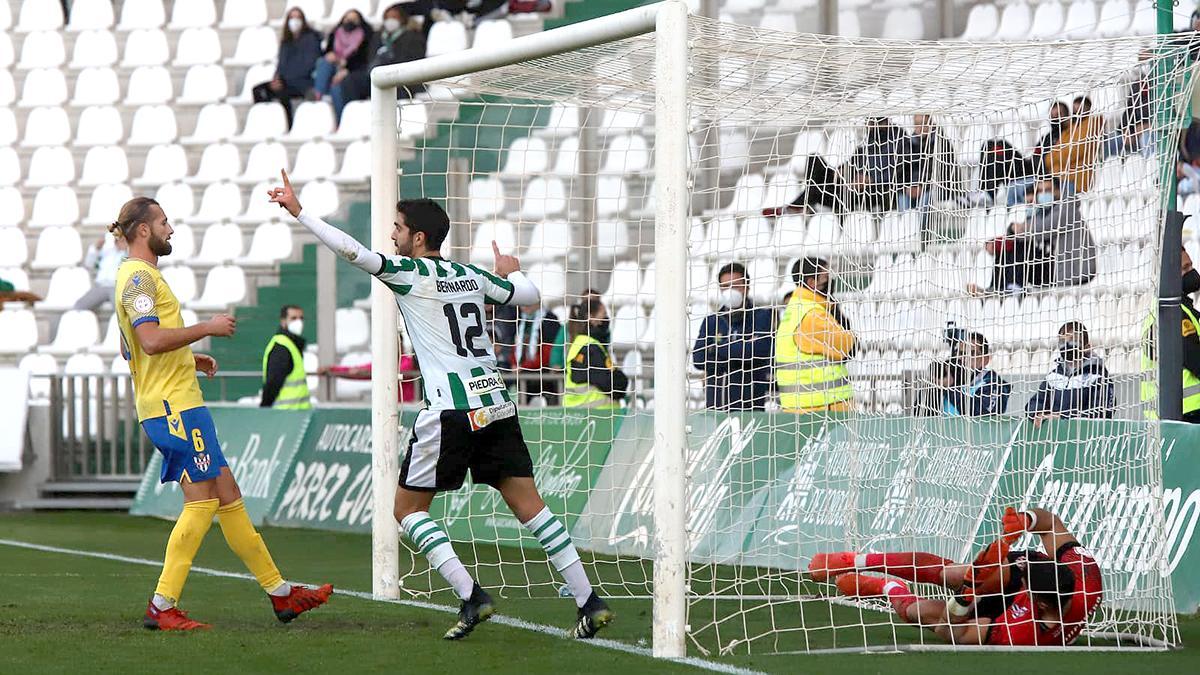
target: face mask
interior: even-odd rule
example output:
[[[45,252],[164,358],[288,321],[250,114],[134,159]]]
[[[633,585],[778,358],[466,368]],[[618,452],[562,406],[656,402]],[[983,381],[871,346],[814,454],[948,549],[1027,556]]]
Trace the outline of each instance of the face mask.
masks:
[[[383,30],[388,33],[393,33],[400,30],[401,25],[399,20],[394,18],[388,18],[383,20]]]
[[[737,309],[742,307],[745,299],[743,294],[740,290],[729,288],[731,289],[722,289],[719,294],[719,301],[722,307],[726,307],[732,309]]]
[[[610,327],[610,320],[606,319],[598,323],[589,324],[589,332],[591,337],[601,342],[608,342]]]
[[[1060,359],[1064,361],[1075,361],[1080,360],[1083,356],[1083,351],[1081,347],[1078,343],[1071,341],[1060,343]]]
[[[298,336],[302,334],[303,328],[303,319],[295,319],[288,322],[287,329],[291,334]]]
[[[1200,270],[1193,269],[1183,276],[1182,281],[1182,290],[1184,294],[1190,295],[1200,290]]]
[[[358,28],[359,24],[357,20],[353,19],[348,19],[342,23],[342,27],[347,30],[353,30]]]
[[[1054,201],[1054,197],[1053,193],[1043,193],[1045,192],[1036,194],[1036,202],[1040,205],[1048,205]]]
[[[288,18],[288,28],[290,32],[294,35],[300,33],[303,26],[303,20],[299,18]]]

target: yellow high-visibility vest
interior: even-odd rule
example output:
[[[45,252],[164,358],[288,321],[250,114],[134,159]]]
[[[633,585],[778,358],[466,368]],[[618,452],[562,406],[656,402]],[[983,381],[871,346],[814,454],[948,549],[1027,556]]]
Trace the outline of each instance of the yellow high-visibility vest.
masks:
[[[780,394],[780,406],[785,410],[822,408],[853,399],[853,392],[845,362],[833,361],[822,354],[809,354],[800,351],[795,340],[795,334],[804,317],[811,311],[825,311],[821,304],[809,299],[798,289],[791,297],[781,317],[775,339],[775,359],[777,387]]]
[[[1144,378],[1141,384],[1141,400],[1144,406],[1144,417],[1151,420],[1158,419],[1158,412],[1156,407],[1158,392],[1156,361],[1150,358],[1149,348],[1142,350],[1141,363]],[[1182,369],[1182,414],[1200,410],[1200,379],[1186,368]],[[1148,346],[1158,314],[1152,310],[1143,323],[1143,339]],[[1196,329],[1200,330],[1200,321],[1186,306],[1180,305],[1183,313]]]
[[[606,367],[611,369],[612,365],[608,352],[604,345],[587,334],[582,334],[575,337],[569,347],[565,364],[565,393],[563,399],[563,407],[579,407],[612,408],[619,407],[610,395],[591,385],[585,379],[581,382],[575,382],[573,364],[576,358],[590,345],[594,344],[600,347],[604,354]]]
[[[302,410],[311,408],[310,395],[305,373],[303,358],[296,344],[287,335],[276,333],[267,344],[263,355],[262,366],[264,381],[266,376],[268,357],[274,346],[278,344],[286,348],[292,357],[292,369],[285,380],[272,407],[278,409],[293,409]]]

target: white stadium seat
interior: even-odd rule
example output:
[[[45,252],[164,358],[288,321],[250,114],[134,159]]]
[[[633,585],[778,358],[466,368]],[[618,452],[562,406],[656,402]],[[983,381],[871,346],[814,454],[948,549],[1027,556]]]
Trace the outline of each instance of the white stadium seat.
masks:
[[[70,105],[82,107],[100,105],[114,105],[120,100],[120,88],[116,72],[110,67],[86,68],[78,74],[75,85],[74,95]]]
[[[15,61],[15,55],[14,48],[11,37],[5,32],[0,32],[0,68],[7,69],[13,65]]]
[[[340,204],[340,198],[336,184],[331,181],[313,181],[304,185],[300,191],[299,197],[304,206],[306,212],[310,212],[316,217],[325,217],[335,212]]]
[[[338,128],[329,138],[334,141],[348,142],[370,137],[370,123],[371,113],[369,100],[349,101],[343,109],[342,117]]]
[[[891,8],[884,17],[884,25],[882,37],[886,39],[913,40],[920,40],[925,38],[925,29],[923,17],[921,11],[918,7],[911,5]],[[848,35],[842,29],[843,27],[839,25],[839,34]]]
[[[505,195],[503,183],[494,177],[472,179],[468,187],[468,216],[471,221],[480,221],[496,217],[504,212],[505,206]]]
[[[401,137],[409,138],[425,136],[429,121],[427,106],[420,102],[408,101],[399,103],[398,109],[399,121],[398,132]]]
[[[535,135],[547,137],[567,137],[579,134],[580,118],[579,108],[572,106],[566,106],[557,104],[552,107],[549,119],[546,127],[535,131]]]
[[[166,16],[162,0],[125,0],[123,4],[119,22],[117,26],[118,30],[127,31],[136,29],[159,28],[163,26],[166,20]]]
[[[253,88],[259,84],[270,80],[274,77],[275,67],[275,63],[265,63],[249,67],[245,73],[242,82],[242,87],[239,94],[230,97],[227,102],[247,104],[253,103]]]
[[[336,334],[336,353],[346,353],[354,350],[368,347],[370,340],[370,326],[368,314],[364,310],[353,308],[337,308],[335,312],[335,323],[338,327]]]
[[[541,220],[547,217],[562,215],[567,207],[566,191],[562,180],[558,178],[546,178],[538,177],[528,181],[522,199],[520,217],[524,220],[532,222]]]
[[[38,334],[37,321],[33,312],[27,309],[6,309],[0,312],[0,354],[7,354],[11,355],[26,354],[38,344]]]
[[[27,291],[30,290],[30,284],[28,274],[22,267],[13,267],[9,268],[0,269],[0,277],[8,281],[13,285],[15,289]]]
[[[513,38],[513,32],[512,25],[508,20],[490,20],[481,22],[476,25],[473,38],[472,47],[485,49],[492,48],[509,41]]]
[[[539,288],[543,302],[557,302],[566,296],[566,274],[562,265],[558,263],[539,263],[530,265],[526,273],[532,282]]]
[[[236,134],[238,122],[237,113],[231,104],[225,103],[210,103],[203,106],[198,114],[195,128],[193,133],[180,139],[180,143],[187,145],[206,145],[214,143],[226,143]]]
[[[44,146],[36,149],[31,158],[25,182],[26,187],[38,187],[64,185],[71,183],[75,178],[75,168],[72,153],[66,146]]]
[[[71,60],[67,67],[74,69],[81,69],[91,67],[107,67],[114,66],[118,60],[118,51],[114,34],[107,30],[90,30],[81,33],[76,36]]]
[[[121,206],[127,201],[133,197],[132,191],[128,184],[122,183],[110,183],[98,185],[93,191],[89,201],[88,213],[80,223],[86,226],[107,226],[115,219],[114,214],[119,213]]]
[[[196,276],[194,270],[187,266],[175,264],[160,268],[160,272],[164,280],[178,301],[183,304],[195,299],[197,292]],[[173,254],[165,260],[175,262]]]
[[[21,98],[17,104],[21,107],[59,106],[67,101],[67,86],[64,74],[56,68],[30,70],[27,74],[22,87]]]
[[[276,102],[255,103],[246,115],[244,125],[241,133],[233,136],[233,141],[237,143],[258,143],[263,141],[280,139],[287,135],[287,120],[285,111],[282,105]]]
[[[205,189],[201,198],[199,206],[194,214],[188,218],[188,222],[201,224],[233,219],[242,213],[242,201],[240,188],[233,182],[224,181],[209,184]],[[240,245],[238,249],[233,255],[240,255],[241,251]]]
[[[48,397],[50,392],[50,380],[45,377],[36,377],[40,375],[50,375],[58,372],[58,362],[52,355],[44,354],[29,353],[24,355],[18,364],[18,369],[29,374],[29,394],[32,399],[43,399]],[[0,347],[0,352],[7,352],[8,344],[6,340]],[[9,325],[5,325],[0,330],[7,329]]]
[[[83,256],[82,244],[78,231],[71,226],[53,226],[43,229],[39,235],[35,249],[35,253],[30,265],[31,269],[56,269],[62,267],[71,267],[79,264]]]
[[[62,35],[56,31],[39,31],[28,34],[24,40],[17,68],[27,70],[45,68],[56,68],[64,63],[66,56]]]
[[[250,192],[250,196],[245,205],[245,211],[232,219],[236,224],[257,225],[278,218],[281,212],[279,206],[270,202],[266,195],[267,191],[280,184],[277,172],[274,179],[263,180],[254,185]]]
[[[134,113],[130,128],[130,134],[126,144],[132,146],[150,146],[172,144],[176,141],[178,134],[177,124],[173,108],[167,105],[145,105],[137,108]]]
[[[293,249],[293,241],[291,229],[287,224],[275,221],[270,221],[258,225],[254,232],[246,255],[240,258],[236,262],[242,265],[269,265],[291,256]],[[343,328],[342,324],[338,322],[339,334]],[[271,207],[277,210],[279,208],[272,203]]]
[[[113,26],[114,18],[113,4],[112,0],[74,0],[71,4],[70,16],[67,25],[67,30],[73,32],[97,30],[106,30]]]
[[[142,66],[137,68],[131,73],[127,88],[124,103],[130,106],[161,104],[169,102],[174,96],[174,88],[169,71],[161,66]]]
[[[216,30],[209,28],[188,28],[181,33],[176,43],[175,57],[171,64],[176,67],[187,67],[195,65],[215,64],[221,61],[222,53],[220,38]]]
[[[5,226],[0,228],[0,268],[23,266],[28,257],[28,249],[24,231],[17,227]]]
[[[1118,37],[1127,34],[1131,26],[1133,15],[1128,0],[1108,0],[1100,6],[1099,17],[1096,27],[1097,33],[1102,37]]]
[[[56,31],[63,27],[63,19],[62,6],[59,0],[23,0],[19,11],[18,20],[15,28],[16,32]]]
[[[309,141],[301,146],[297,151],[293,169],[289,176],[292,181],[299,183],[315,180],[325,180],[331,177],[336,166],[336,155],[333,145],[324,141]]]
[[[1061,37],[1065,19],[1064,5],[1059,2],[1044,2],[1037,5],[1032,18],[1029,38],[1040,39],[1057,39]]]
[[[613,269],[608,286],[602,295],[606,304],[612,307],[617,307],[637,301],[637,295],[642,283],[642,270],[639,263],[631,261],[617,263]]]
[[[172,240],[175,250],[172,255],[179,255],[180,240],[185,238],[186,255],[183,257],[189,257],[194,250],[191,231],[190,227],[176,223],[187,219],[194,213],[196,204],[194,193],[191,187],[181,182],[172,182],[158,186],[154,197],[173,224],[175,231]]]
[[[184,2],[173,2],[173,8],[168,28],[174,30],[197,27],[208,27],[216,23],[216,11],[213,0],[188,0]]]
[[[278,47],[276,32],[267,25],[259,25],[242,28],[232,56],[225,59],[224,64],[228,66],[246,66],[275,61]],[[244,2],[226,2],[226,8],[235,7],[244,4]]]
[[[1066,17],[1063,24],[1064,38],[1075,39],[1083,39],[1091,37],[1095,34],[1097,15],[1097,6],[1093,0],[1075,0],[1068,5]]]
[[[168,44],[165,32],[156,28],[146,28],[131,31],[126,38],[121,66],[127,68],[143,66],[161,66],[166,64],[170,57]]]
[[[598,221],[595,226],[596,237],[595,242],[596,254],[600,260],[611,261],[625,254],[629,247],[629,225],[624,221],[614,220]]]
[[[225,98],[228,94],[228,87],[225,75],[225,69],[219,65],[195,65],[189,68],[186,74],[176,103],[191,105],[217,102]]]
[[[231,143],[225,142],[206,146],[201,156],[197,170],[194,174],[186,178],[184,182],[195,185],[207,184],[215,181],[228,180],[240,173],[241,165],[240,153],[237,147]]]
[[[427,47],[426,53],[428,57],[464,50],[468,48],[468,39],[466,26],[460,21],[435,21],[428,34]]]
[[[965,40],[985,40],[994,36],[999,24],[999,10],[995,4],[989,2],[974,5],[968,14],[966,27],[961,37]]]
[[[279,170],[288,168],[288,154],[286,148],[281,143],[272,141],[255,144],[249,151],[244,171],[236,178],[236,182],[243,184],[253,184],[265,181],[279,181]],[[252,192],[252,199],[258,195]]]
[[[354,184],[368,182],[370,175],[371,149],[369,140],[360,140],[349,144],[344,150],[341,168],[332,180],[339,184]]]
[[[16,93],[14,80],[11,73],[6,69],[0,69],[0,105],[6,108],[16,100]]]
[[[244,273],[240,266],[225,265],[212,268],[207,274],[202,295],[188,304],[189,309],[204,311],[218,311],[227,309],[230,305],[241,302],[246,296],[246,285]]]
[[[7,186],[15,185],[20,182],[22,176],[20,159],[15,149],[8,146],[0,146],[0,185]]]
[[[562,138],[558,144],[551,173],[561,176],[570,176],[579,173],[579,140],[577,136]]]
[[[611,140],[601,169],[601,173],[606,173],[626,175],[630,173],[646,171],[650,164],[650,154],[646,140],[642,135],[638,134],[616,136]]]
[[[163,144],[151,147],[146,156],[142,176],[133,180],[133,186],[156,186],[182,180],[188,175],[188,167],[187,156],[182,146],[175,144]]]
[[[0,146],[11,146],[15,144],[18,138],[16,119],[12,109],[4,105],[0,105]]]
[[[474,228],[469,256],[470,262],[477,264],[491,264],[494,260],[494,254],[491,244],[494,240],[501,251],[515,251],[517,247],[517,237],[512,223],[500,220],[485,221]]]
[[[25,209],[23,196],[17,187],[0,187],[0,227],[15,227],[21,224],[25,218]]]
[[[534,225],[529,242],[521,257],[532,262],[540,262],[559,261],[566,258],[573,246],[572,237],[572,229],[569,223],[560,221],[542,221]]]
[[[99,330],[99,325],[95,314],[89,310],[69,310],[60,317],[55,337],[50,344],[40,346],[38,352],[64,356],[84,351],[98,343],[100,337]]]
[[[225,2],[219,27],[225,29],[241,28],[261,26],[267,23],[268,17],[267,5],[265,0],[239,0],[235,2]]]
[[[124,135],[124,128],[120,112],[113,105],[87,107],[81,112],[78,123],[74,142],[75,146],[86,147],[100,145],[113,145],[121,142]]]
[[[65,225],[73,224],[79,220],[79,206],[77,196],[73,188],[66,186],[48,186],[39,189],[34,198],[32,210],[27,224],[32,227],[41,227]]]
[[[192,265],[215,265],[230,262],[241,255],[243,247],[243,240],[241,229],[233,223],[224,222],[211,225],[205,229],[204,236],[199,249],[188,263]]]
[[[601,218],[606,218],[618,216],[624,214],[627,209],[628,199],[628,188],[624,179],[620,176],[613,176],[601,176],[597,178],[595,199],[596,217]]]
[[[115,356],[114,364],[118,361],[124,362],[124,358],[120,356],[120,332],[115,311],[110,316],[103,336],[99,342],[88,349],[89,352],[103,356]]]
[[[335,122],[331,105],[323,101],[307,101],[299,105],[295,110],[292,128],[283,139],[289,142],[302,142],[325,137],[332,133],[335,126]]]
[[[124,149],[120,146],[97,146],[90,149],[85,157],[78,181],[78,185],[85,187],[93,187],[108,183],[118,183],[127,181],[129,177],[129,170],[127,158]]]

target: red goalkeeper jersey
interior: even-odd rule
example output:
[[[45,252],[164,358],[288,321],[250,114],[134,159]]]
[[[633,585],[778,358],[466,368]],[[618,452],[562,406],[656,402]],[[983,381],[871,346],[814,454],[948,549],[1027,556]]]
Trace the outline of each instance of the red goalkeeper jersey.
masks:
[[[993,645],[1034,646],[1068,645],[1073,643],[1086,625],[1087,620],[1102,601],[1102,584],[1099,566],[1085,549],[1075,544],[1069,544],[1060,548],[1057,554],[1057,562],[1068,565],[1075,577],[1075,586],[1061,623],[1048,624],[1037,621],[1036,611],[1031,594],[1026,586],[991,627],[988,643]]]

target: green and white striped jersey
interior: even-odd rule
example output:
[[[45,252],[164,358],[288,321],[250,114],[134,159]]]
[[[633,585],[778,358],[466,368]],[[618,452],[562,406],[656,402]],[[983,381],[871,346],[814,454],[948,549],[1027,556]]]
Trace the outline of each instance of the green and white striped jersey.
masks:
[[[511,400],[497,368],[493,345],[486,328],[485,304],[508,304],[514,297],[514,287],[512,283],[476,266],[434,258],[411,258],[400,256],[383,256],[383,269],[375,276],[393,291],[413,345],[430,410],[469,410]]]

